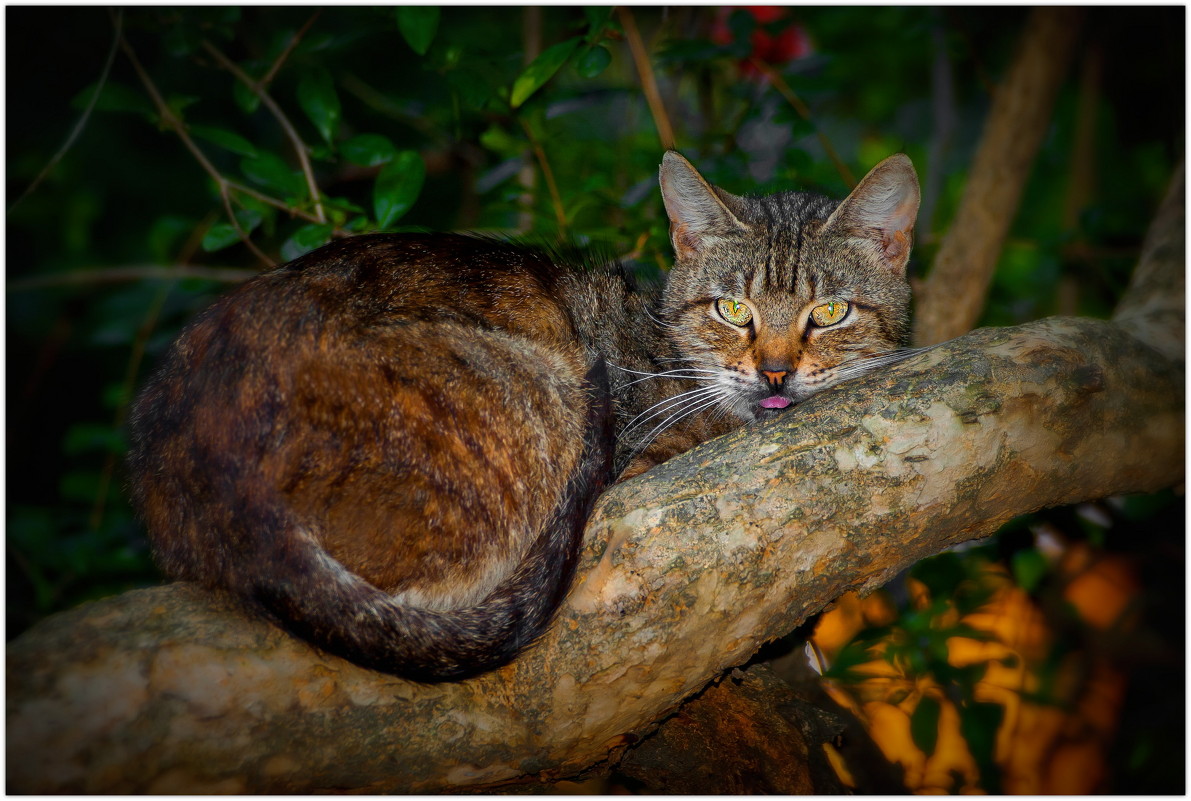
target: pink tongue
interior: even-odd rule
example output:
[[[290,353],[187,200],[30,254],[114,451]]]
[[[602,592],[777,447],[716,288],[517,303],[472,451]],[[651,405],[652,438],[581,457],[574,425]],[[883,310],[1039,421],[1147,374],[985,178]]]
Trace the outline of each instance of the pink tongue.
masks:
[[[779,409],[787,407],[791,402],[789,399],[784,397],[775,395],[764,399],[760,401],[759,405],[764,408]]]

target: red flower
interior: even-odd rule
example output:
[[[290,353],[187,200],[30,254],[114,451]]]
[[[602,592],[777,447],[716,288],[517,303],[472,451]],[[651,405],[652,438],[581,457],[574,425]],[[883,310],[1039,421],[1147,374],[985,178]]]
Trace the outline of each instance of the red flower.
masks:
[[[728,24],[729,17],[734,13],[742,10],[752,16],[756,23],[750,37],[751,52],[748,58],[741,61],[738,66],[743,75],[758,76],[761,72],[751,63],[752,59],[776,66],[808,55],[813,51],[806,30],[794,20],[787,7],[775,6],[746,6],[741,7],[722,7],[717,11],[711,33],[712,42],[722,45],[733,43],[733,33]],[[780,21],[789,21],[782,27],[771,25]]]

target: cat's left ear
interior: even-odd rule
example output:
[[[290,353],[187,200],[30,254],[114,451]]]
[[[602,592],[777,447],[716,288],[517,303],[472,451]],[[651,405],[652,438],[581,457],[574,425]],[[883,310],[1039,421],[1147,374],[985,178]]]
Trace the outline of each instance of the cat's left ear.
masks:
[[[896,276],[904,277],[912,245],[913,232],[920,201],[919,183],[912,163],[905,154],[897,154],[887,158],[874,167],[828,219],[822,230],[871,243],[878,259]]]

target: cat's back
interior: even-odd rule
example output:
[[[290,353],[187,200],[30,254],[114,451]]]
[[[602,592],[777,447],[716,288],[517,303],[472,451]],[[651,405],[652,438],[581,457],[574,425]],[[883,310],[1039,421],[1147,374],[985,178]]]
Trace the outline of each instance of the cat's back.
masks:
[[[388,596],[429,609],[448,609],[481,602],[522,562],[561,508],[585,508],[586,496],[570,486],[593,439],[587,433],[604,415],[594,411],[588,355],[576,337],[570,314],[555,292],[566,268],[541,251],[513,244],[457,235],[374,235],[342,240],[251,280],[216,302],[181,334],[133,409],[131,463],[135,496],[159,562],[167,574],[256,595],[275,591],[287,598],[336,592],[334,575],[359,577]],[[310,540],[348,572],[324,575],[320,556],[302,570],[277,562],[303,550]],[[265,590],[272,570],[296,587]],[[333,614],[311,606],[308,615]]]
[[[557,288],[570,268],[539,249],[494,239],[457,234],[374,234],[341,239],[254,279],[222,299],[198,321],[226,322],[224,315],[239,315],[278,326],[277,335],[334,326],[340,330],[361,329],[404,321],[452,321],[565,342],[575,335],[566,307],[558,301]]]

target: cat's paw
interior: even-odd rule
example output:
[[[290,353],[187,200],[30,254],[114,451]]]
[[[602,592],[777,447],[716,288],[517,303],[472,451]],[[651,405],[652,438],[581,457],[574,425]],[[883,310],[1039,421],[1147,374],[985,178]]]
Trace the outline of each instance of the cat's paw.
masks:
[[[643,473],[660,463],[658,461],[643,454],[633,459],[617,478],[615,483],[620,483]]]

